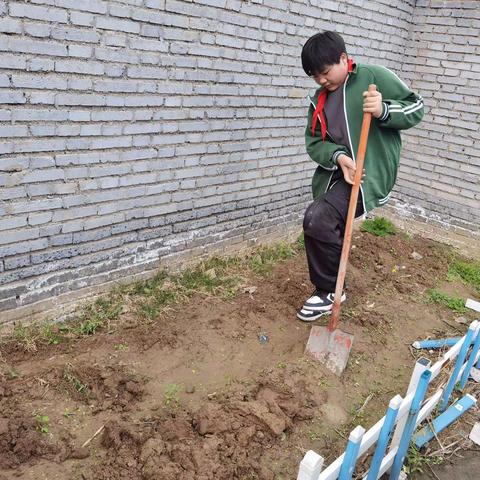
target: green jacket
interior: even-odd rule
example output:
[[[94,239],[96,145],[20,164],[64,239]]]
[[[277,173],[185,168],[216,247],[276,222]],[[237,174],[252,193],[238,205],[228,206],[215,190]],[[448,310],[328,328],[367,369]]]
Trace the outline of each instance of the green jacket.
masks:
[[[347,126],[349,131],[350,145],[336,145],[328,134],[323,142],[321,136],[320,117],[317,122],[315,135],[312,136],[312,118],[321,88],[317,90],[311,101],[308,116],[308,123],[305,134],[307,153],[319,165],[314,174],[312,183],[313,195],[315,199],[327,191],[333,173],[338,167],[336,160],[341,153],[345,153],[354,160],[357,153],[363,115],[363,92],[368,90],[369,84],[375,84],[382,95],[383,105],[382,116],[377,119],[372,117],[365,158],[365,176],[361,187],[365,212],[386,203],[396,180],[401,147],[400,130],[409,128],[420,122],[424,113],[422,97],[412,92],[393,72],[382,66],[372,66],[357,64],[347,78],[343,86],[344,104]]]

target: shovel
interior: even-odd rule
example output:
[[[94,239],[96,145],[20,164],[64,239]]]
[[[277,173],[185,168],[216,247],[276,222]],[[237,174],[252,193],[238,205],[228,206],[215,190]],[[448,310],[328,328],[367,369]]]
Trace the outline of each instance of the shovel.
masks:
[[[356,170],[349,203],[342,251],[336,283],[334,302],[328,326],[313,326],[310,335],[306,348],[307,352],[326,365],[331,371],[340,377],[347,364],[354,336],[344,332],[337,328],[339,322],[341,301],[345,278],[347,265],[351,244],[354,218],[363,171],[366,148],[371,119],[371,113],[364,113],[356,161]],[[376,86],[372,84],[367,88],[370,92],[376,90]]]

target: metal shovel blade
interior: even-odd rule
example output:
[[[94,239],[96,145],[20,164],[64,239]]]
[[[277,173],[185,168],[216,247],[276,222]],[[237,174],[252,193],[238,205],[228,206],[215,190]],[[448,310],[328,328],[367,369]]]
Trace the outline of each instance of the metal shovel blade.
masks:
[[[305,352],[312,356],[317,360],[325,364],[327,368],[337,375],[341,375],[347,364],[354,337],[353,335],[344,332],[339,329],[331,331],[325,326],[312,326]]]

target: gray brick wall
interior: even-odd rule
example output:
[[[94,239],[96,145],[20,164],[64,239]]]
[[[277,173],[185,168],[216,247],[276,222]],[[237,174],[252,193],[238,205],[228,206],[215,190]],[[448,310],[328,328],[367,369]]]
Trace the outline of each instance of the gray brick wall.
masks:
[[[335,28],[344,36],[356,61],[379,63],[394,69],[423,94],[430,110],[424,126],[405,136],[405,153],[396,196],[398,209],[474,229],[479,219],[473,203],[478,202],[478,158],[473,145],[478,136],[478,10],[471,6],[477,2],[449,2],[448,15],[444,2],[404,0],[349,1],[277,0],[56,0],[0,1],[0,313],[0,323],[54,308],[119,280],[128,280],[166,264],[181,263],[202,255],[236,250],[264,238],[280,238],[299,227],[303,211],[310,198],[310,180],[314,167],[304,153],[303,136],[307,94],[316,87],[302,72],[299,56],[304,41],[319,30]]]
[[[408,54],[403,64],[403,76],[425,99],[426,115],[421,125],[407,136],[399,177],[392,204],[398,212],[462,231],[480,233],[480,151],[477,144],[480,139],[480,3],[476,1],[417,0]]]

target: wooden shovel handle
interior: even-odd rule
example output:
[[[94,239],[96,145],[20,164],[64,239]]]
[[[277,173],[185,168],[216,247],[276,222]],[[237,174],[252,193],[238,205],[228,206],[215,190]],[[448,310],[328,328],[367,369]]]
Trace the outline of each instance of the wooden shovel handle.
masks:
[[[371,113],[364,113],[361,130],[360,138],[356,160],[356,170],[350,198],[347,217],[343,244],[336,285],[334,302],[328,326],[327,327],[329,331],[334,331],[337,327],[339,321],[341,301],[347,266],[351,245],[353,226],[359,191],[363,173],[364,164],[367,142],[371,120]],[[372,83],[367,90],[371,92],[376,90],[376,86]]]

